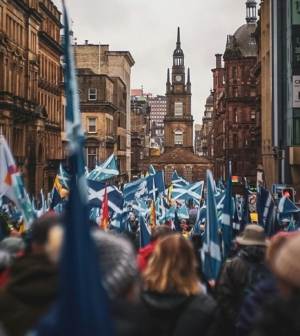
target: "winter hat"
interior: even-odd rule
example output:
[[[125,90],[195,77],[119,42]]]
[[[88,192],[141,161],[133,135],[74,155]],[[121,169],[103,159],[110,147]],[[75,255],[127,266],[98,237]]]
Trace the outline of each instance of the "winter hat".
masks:
[[[6,238],[0,242],[0,249],[8,252],[10,255],[11,262],[13,262],[16,258],[19,252],[25,249],[25,244],[21,238],[11,237],[7,238]]]
[[[101,271],[104,276],[104,286],[111,299],[116,298],[121,295],[128,285],[134,282],[138,274],[136,256],[133,248],[131,244],[123,238],[119,236],[115,236],[108,234],[101,230],[95,230],[92,234],[94,240],[97,248]]]
[[[245,227],[245,228],[241,237],[236,237],[236,241],[241,245],[251,246],[255,245],[256,246],[266,246],[267,242],[265,238],[265,230],[260,226],[256,224],[250,224]]]
[[[279,250],[277,258],[275,258],[271,264],[272,269],[275,274],[276,275],[284,280],[294,287],[296,288],[300,288],[300,264],[299,260],[300,248],[300,235],[297,236],[287,240],[287,241],[281,249]]]

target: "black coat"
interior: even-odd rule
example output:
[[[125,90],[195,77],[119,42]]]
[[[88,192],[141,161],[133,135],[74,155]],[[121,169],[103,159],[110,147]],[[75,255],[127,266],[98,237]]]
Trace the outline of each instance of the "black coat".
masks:
[[[209,330],[214,320],[216,304],[212,298],[204,294],[201,294],[197,296],[187,296],[179,294],[163,294],[155,292],[143,292],[141,296],[141,301],[145,306],[148,312],[150,318],[153,322],[154,335],[159,336],[183,336],[187,335],[191,336],[195,335],[199,335],[203,336],[208,335]]]

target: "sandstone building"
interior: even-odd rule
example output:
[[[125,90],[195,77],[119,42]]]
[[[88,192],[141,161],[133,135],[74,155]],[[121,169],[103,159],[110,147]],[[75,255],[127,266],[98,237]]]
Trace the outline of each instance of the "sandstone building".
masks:
[[[5,136],[11,149],[28,191],[31,195],[38,195],[41,188],[46,192],[51,190],[58,166],[62,159],[62,150],[61,131],[64,120],[63,96],[61,85],[62,79],[62,69],[60,61],[62,50],[60,40],[61,14],[51,0],[31,1],[8,1],[0,0],[0,133]]]

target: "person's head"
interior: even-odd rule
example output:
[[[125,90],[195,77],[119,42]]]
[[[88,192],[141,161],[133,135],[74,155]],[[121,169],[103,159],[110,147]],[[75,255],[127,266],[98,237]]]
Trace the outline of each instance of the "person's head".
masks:
[[[285,240],[279,249],[277,256],[270,261],[270,266],[272,270],[276,277],[277,281],[278,288],[281,295],[289,297],[295,294],[300,294],[300,236],[298,233],[297,235]]]
[[[24,241],[20,238],[14,237],[9,237],[7,238],[6,238],[0,242],[0,250],[6,251],[10,256],[10,262],[13,263],[17,257],[19,253],[25,249],[25,245]]]
[[[183,228],[184,227],[188,224],[187,223],[185,219],[182,219],[181,222],[180,226]]]
[[[200,289],[196,272],[197,263],[193,248],[190,242],[179,234],[173,234],[160,240],[155,248],[153,253],[143,274],[143,289],[147,291],[154,291],[162,293],[168,292],[188,295],[196,295],[200,293]]]
[[[239,246],[260,246],[265,247],[267,246],[267,242],[265,236],[265,230],[260,226],[256,224],[248,224],[245,228],[241,236],[237,237],[236,236],[236,241]]]
[[[52,213],[50,214],[46,214],[40,217],[34,221],[31,227],[32,238],[31,249],[31,253],[35,254],[39,254],[44,253],[48,250],[54,249],[53,244],[61,244],[62,235],[61,220],[61,216]]]
[[[150,240],[152,242],[162,238],[166,236],[174,233],[172,229],[169,226],[163,225],[160,226],[152,228]]]

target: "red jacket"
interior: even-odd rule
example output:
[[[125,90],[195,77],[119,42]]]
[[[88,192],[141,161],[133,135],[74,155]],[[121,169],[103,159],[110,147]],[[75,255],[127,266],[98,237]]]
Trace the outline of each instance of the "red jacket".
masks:
[[[149,258],[152,254],[157,243],[157,240],[154,241],[145,247],[144,248],[140,248],[137,256],[138,268],[141,272],[146,268],[148,261]]]

